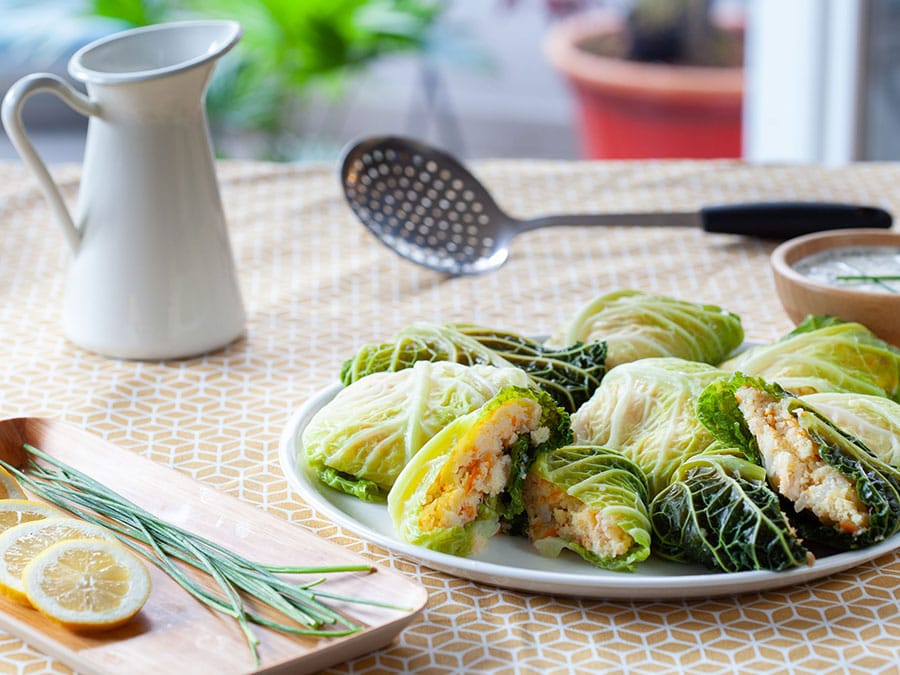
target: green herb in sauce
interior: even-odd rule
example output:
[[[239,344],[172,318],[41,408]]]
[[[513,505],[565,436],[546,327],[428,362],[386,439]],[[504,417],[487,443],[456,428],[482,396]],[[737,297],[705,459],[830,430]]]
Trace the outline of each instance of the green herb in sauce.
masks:
[[[850,246],[830,249],[816,253],[801,259],[793,265],[794,270],[809,279],[843,288],[885,293],[900,293],[900,246]]]

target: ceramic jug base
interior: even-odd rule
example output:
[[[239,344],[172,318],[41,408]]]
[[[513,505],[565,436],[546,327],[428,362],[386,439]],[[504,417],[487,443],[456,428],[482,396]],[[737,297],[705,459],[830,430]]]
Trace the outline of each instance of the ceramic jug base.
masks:
[[[158,345],[114,345],[82,339],[83,336],[72,335],[66,332],[65,337],[74,345],[103,357],[125,360],[142,361],[158,361],[181,360],[199,357],[222,350],[246,336],[244,327],[227,337],[209,341],[166,346],[162,347]]]

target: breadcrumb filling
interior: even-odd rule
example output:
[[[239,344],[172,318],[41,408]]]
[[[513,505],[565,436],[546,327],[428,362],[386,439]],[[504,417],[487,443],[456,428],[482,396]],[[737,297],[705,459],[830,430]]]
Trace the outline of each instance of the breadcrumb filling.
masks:
[[[610,558],[625,555],[635,542],[617,523],[616,517],[592,508],[545,479],[530,472],[524,486],[529,538],[534,541],[552,537],[557,537],[567,542],[573,542],[602,557]]]
[[[775,490],[793,503],[797,512],[808,509],[825,525],[837,527],[840,531],[850,534],[857,534],[868,528],[869,516],[867,507],[860,499],[853,483],[822,460],[816,443],[787,409],[787,402],[765,392],[746,386],[738,389],[736,397],[751,432],[757,441],[769,481]]]
[[[543,434],[539,425],[542,409],[537,402],[527,399],[517,399],[500,406],[490,418],[482,423],[471,443],[459,443],[444,468],[428,491],[418,519],[419,528],[424,532],[464,525],[475,519],[480,505],[487,498],[499,495],[505,488],[509,479],[512,459],[505,451],[524,433],[531,433],[533,438],[540,438]]]

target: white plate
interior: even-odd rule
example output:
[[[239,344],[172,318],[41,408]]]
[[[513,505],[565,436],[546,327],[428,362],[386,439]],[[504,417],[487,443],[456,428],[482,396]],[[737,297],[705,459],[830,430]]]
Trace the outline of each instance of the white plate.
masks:
[[[711,596],[760,591],[795,585],[836,573],[856,566],[892,551],[900,545],[900,533],[876,545],[857,551],[841,553],[817,559],[814,565],[780,572],[752,571],[733,573],[713,572],[699,566],[684,565],[653,558],[639,564],[635,573],[610,572],[593,567],[576,555],[565,552],[558,558],[547,558],[540,556],[526,539],[506,536],[494,536],[483,549],[468,558],[454,556],[407,544],[396,537],[385,505],[364,502],[319,483],[312,475],[302,457],[300,435],[312,416],[336,395],[342,385],[336,384],[321,391],[296,411],[281,437],[280,460],[289,483],[308,504],[335,523],[367,540],[429,567],[462,578],[493,585],[534,592],[596,598],[654,600]]]

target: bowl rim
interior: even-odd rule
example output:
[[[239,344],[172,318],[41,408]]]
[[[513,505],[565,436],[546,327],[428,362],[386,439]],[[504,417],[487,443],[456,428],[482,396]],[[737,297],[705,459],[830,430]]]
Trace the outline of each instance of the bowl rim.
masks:
[[[813,249],[806,252],[803,257],[829,249],[847,246],[873,246],[884,245],[900,247],[900,231],[868,228],[845,229],[814,233],[787,240],[776,247],[770,257],[770,264],[775,274],[779,275],[793,283],[815,291],[832,293],[837,297],[849,298],[856,297],[879,297],[890,303],[892,298],[900,303],[900,293],[896,294],[849,288],[843,288],[827,283],[811,279],[796,271],[792,265],[801,258],[791,259],[790,255],[811,242],[815,243]]]

